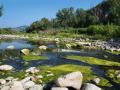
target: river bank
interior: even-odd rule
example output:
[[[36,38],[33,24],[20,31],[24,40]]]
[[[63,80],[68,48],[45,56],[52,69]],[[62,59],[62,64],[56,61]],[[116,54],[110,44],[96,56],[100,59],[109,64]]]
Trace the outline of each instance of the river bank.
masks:
[[[113,53],[118,54],[120,53],[120,39],[112,39],[104,41],[102,40],[95,40],[84,37],[74,38],[65,38],[67,37],[58,38],[55,36],[49,36],[45,37],[47,36],[43,36],[36,34],[26,34],[20,35],[22,34],[18,35],[12,35],[8,34],[10,35],[0,35],[0,39],[2,40],[3,39],[25,39],[27,40],[39,42],[40,41],[53,41],[58,42],[62,43],[60,42],[67,44],[71,44],[68,46],[72,47],[71,43],[74,44],[72,43],[76,44],[76,46],[78,45],[89,48],[98,48],[106,51],[109,52]]]

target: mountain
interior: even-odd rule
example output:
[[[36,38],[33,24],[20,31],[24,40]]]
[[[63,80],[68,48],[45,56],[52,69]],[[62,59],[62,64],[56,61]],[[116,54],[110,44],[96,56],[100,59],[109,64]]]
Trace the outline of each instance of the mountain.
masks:
[[[25,29],[29,27],[27,26],[19,26],[21,27],[12,28],[12,30],[23,32],[25,32],[27,30]]]

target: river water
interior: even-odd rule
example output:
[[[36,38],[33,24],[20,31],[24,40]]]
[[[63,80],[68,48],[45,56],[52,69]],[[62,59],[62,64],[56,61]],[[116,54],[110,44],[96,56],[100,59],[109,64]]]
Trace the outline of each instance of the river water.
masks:
[[[90,56],[102,59],[106,58],[104,56],[106,55],[111,58],[112,61],[114,59],[119,61],[120,57],[119,55],[116,55],[105,52],[101,50],[91,49],[81,49],[83,50],[77,49],[73,49],[71,50],[67,49],[63,46],[59,46],[58,48],[55,42],[39,42],[39,45],[38,44],[38,43],[33,42],[25,40],[3,40],[1,41],[0,42],[0,64],[6,64],[11,65],[15,68],[14,72],[16,72],[32,66],[49,65],[53,66],[65,64],[73,64],[85,66],[91,66],[94,73],[99,76],[101,77],[108,78],[105,76],[104,69],[101,69],[100,66],[95,65],[91,65],[86,63],[75,60],[70,60],[63,58],[65,55],[77,55],[86,56]],[[31,51],[36,50],[37,50],[38,46],[40,46],[40,45],[45,45],[47,46],[52,50],[48,51],[45,52],[41,54],[49,59],[47,60],[37,60],[26,62],[28,63],[27,66],[24,66],[24,63],[26,63],[23,59],[22,61],[20,50],[24,48],[27,48],[31,50]],[[6,47],[8,46],[11,45],[15,46],[15,49],[13,50],[7,50]],[[119,68],[120,69],[118,66],[117,69]],[[109,67],[112,68],[114,67]]]

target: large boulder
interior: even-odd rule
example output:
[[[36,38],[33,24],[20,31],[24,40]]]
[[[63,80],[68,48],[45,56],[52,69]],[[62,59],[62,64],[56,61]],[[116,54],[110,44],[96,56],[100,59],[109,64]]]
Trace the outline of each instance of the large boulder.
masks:
[[[52,87],[51,90],[70,90],[68,88],[62,87]]]
[[[43,86],[41,85],[33,85],[33,86],[28,89],[30,90],[43,90]]]
[[[29,49],[22,49],[21,52],[25,55],[29,55],[30,51]]]
[[[26,72],[29,73],[33,73],[31,74],[37,73],[40,71],[35,67],[31,67],[27,69]]]
[[[83,85],[82,90],[101,90],[101,88],[99,88],[99,87],[95,85],[90,83],[87,83]]]
[[[1,71],[9,71],[13,69],[13,66],[7,65],[1,65],[0,68]]]
[[[78,72],[73,72],[66,75],[62,76],[57,79],[55,83],[56,83],[57,86],[62,87],[70,87],[74,88],[78,90],[81,88],[83,76],[81,72],[77,71]]]
[[[15,49],[15,47],[16,46],[10,45],[5,48],[11,50]]]
[[[18,81],[14,81],[12,87],[11,86],[10,90],[24,90],[22,83]]]

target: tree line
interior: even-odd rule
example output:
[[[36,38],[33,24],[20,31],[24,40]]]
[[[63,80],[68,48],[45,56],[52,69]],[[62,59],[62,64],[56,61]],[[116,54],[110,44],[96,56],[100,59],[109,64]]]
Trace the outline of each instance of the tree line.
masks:
[[[120,4],[119,0],[105,0],[96,6],[88,10],[85,10],[81,8],[75,9],[72,7],[68,8],[64,8],[60,10],[59,9],[57,13],[56,14],[56,18],[54,18],[50,20],[47,18],[45,18],[45,17],[40,20],[36,21],[31,24],[29,28],[27,28],[27,32],[39,32],[41,30],[46,30],[52,28],[85,28],[90,26],[91,25],[105,25],[109,23],[109,24],[120,25]]]

